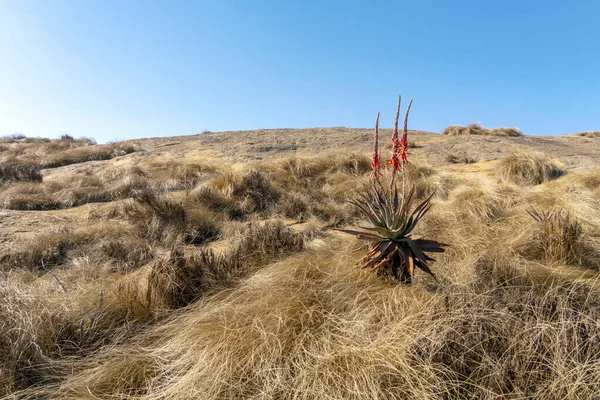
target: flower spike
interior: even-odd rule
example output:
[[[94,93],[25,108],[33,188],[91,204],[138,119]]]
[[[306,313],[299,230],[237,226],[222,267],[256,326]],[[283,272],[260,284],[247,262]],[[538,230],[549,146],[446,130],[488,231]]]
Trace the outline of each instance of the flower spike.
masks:
[[[378,123],[380,114],[378,111],[375,123],[374,140],[372,160],[371,166],[373,170],[371,174],[371,179],[378,179],[378,176],[382,175],[380,171],[381,166],[380,161],[380,156],[378,146],[378,139],[379,135],[378,128]]]

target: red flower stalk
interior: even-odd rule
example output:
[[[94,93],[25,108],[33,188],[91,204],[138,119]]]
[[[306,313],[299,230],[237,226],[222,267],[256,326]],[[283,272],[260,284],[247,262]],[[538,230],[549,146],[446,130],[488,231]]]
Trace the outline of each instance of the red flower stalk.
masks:
[[[408,132],[407,127],[409,113],[413,100],[411,100],[407,108],[404,119],[403,131],[400,143],[400,147],[399,149],[402,162],[405,166],[408,162],[407,155],[408,155],[407,148],[408,150],[407,135]]]
[[[394,125],[394,129],[392,137],[392,154],[390,160],[387,161],[387,164],[392,164],[392,174],[400,170],[400,161],[398,157],[400,153],[401,149],[401,144],[398,138],[398,123],[400,110],[401,100],[401,96],[399,96],[398,101],[397,110]]]
[[[378,124],[380,113],[378,112],[376,119],[375,126],[374,139],[373,152],[371,166],[373,170],[371,174],[371,179],[376,178],[380,175],[382,175],[380,171],[381,166],[380,161],[380,156],[378,146],[378,138],[379,134],[378,129]]]

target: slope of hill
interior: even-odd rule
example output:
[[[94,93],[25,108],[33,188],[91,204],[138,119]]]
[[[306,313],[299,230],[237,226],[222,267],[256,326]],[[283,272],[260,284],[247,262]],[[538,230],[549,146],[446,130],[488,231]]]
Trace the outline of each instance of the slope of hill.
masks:
[[[360,213],[346,201],[369,185],[372,130],[339,127],[228,132],[141,140],[103,146],[67,138],[55,141],[16,139],[0,143],[0,349],[0,398],[258,399],[473,398],[557,398],[594,399],[600,391],[600,290],[597,281],[600,264],[600,138],[581,136],[544,137],[446,136],[410,130],[408,180],[422,199],[435,190],[434,206],[417,228],[418,233],[450,245],[431,265],[440,282],[419,273],[411,286],[393,284],[356,267],[365,251],[353,252],[361,243],[331,228],[361,225]],[[527,211],[555,212],[537,221]]]

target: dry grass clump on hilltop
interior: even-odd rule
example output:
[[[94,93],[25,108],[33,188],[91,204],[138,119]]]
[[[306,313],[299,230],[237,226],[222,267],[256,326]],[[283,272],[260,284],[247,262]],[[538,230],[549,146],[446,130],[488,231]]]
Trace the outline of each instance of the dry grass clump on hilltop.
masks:
[[[97,160],[107,160],[119,156],[129,154],[136,151],[136,147],[131,142],[122,142],[103,145],[98,145],[91,139],[74,139],[67,135],[55,140],[28,138],[5,138],[0,141],[3,145],[0,154],[0,163],[27,166],[37,165],[41,168],[54,168],[67,165]]]
[[[495,136],[516,137],[524,135],[521,130],[517,128],[508,127],[494,128],[486,128],[479,124],[475,123],[467,126],[456,125],[447,127],[441,134],[444,135],[451,135],[455,136],[460,135],[482,135]]]
[[[579,136],[591,138],[600,138],[600,131],[588,131],[586,132],[581,132],[577,134]]]
[[[362,242],[332,229],[366,225],[360,213],[346,201],[369,186],[370,158],[347,150],[321,155],[301,155],[233,163],[206,156],[179,159],[166,152],[142,152],[99,163],[82,163],[59,174],[44,172],[43,182],[10,178],[0,185],[2,204],[21,193],[22,207],[34,211],[2,210],[0,252],[0,399],[65,399],[112,398],[137,400],[180,399],[318,399],[416,399],[527,398],[596,399],[600,389],[600,284],[600,182],[596,160],[585,169],[563,169],[554,155],[519,154],[496,161],[471,164],[435,163],[424,142],[406,166],[407,182],[421,200],[436,190],[427,214],[414,229],[415,235],[448,244],[445,253],[435,254],[430,265],[439,282],[418,270],[410,285],[393,285],[360,268],[362,252],[354,252]],[[82,187],[107,192],[104,202],[92,205],[64,199],[78,194]],[[62,210],[37,210],[43,193]],[[22,137],[2,146],[26,145]]]

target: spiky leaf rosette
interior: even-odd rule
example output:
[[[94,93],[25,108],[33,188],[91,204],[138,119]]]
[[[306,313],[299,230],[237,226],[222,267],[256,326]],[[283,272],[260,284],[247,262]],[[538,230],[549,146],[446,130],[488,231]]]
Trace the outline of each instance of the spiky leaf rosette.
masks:
[[[365,194],[359,194],[357,198],[349,201],[358,208],[371,223],[373,227],[360,227],[361,231],[357,230],[339,229],[339,231],[354,235],[360,239],[371,242],[372,248],[365,258],[363,268],[375,270],[392,276],[395,280],[410,283],[416,267],[435,277],[428,264],[433,259],[425,254],[429,252],[442,253],[447,245],[433,240],[428,240],[418,236],[412,236],[411,233],[417,224],[430,208],[433,193],[425,200],[411,211],[414,199],[414,187],[405,198],[399,198],[396,185],[388,194],[379,181],[375,179],[372,183],[371,190]]]

